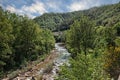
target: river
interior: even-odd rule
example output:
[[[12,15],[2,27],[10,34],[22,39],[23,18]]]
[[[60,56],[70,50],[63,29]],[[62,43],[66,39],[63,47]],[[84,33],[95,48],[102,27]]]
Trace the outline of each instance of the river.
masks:
[[[45,80],[54,80],[55,77],[59,76],[58,73],[60,66],[63,66],[61,65],[65,64],[69,65],[69,60],[70,54],[65,47],[64,44],[60,43],[56,43],[55,46],[56,51],[57,50],[56,54],[58,54],[58,58],[57,56],[53,62],[54,66],[53,64],[53,68],[50,74],[45,74],[43,77]],[[45,77],[46,78],[44,78],[44,77]]]
[[[55,45],[55,49],[50,53],[52,54],[49,54],[47,58],[43,61],[38,64],[37,64],[30,69],[25,72],[21,73],[20,73],[15,77],[12,79],[11,79],[8,77],[2,80],[54,80],[56,76],[57,77],[59,76],[58,73],[60,69],[60,65],[61,67],[64,63],[65,64],[69,65],[69,60],[70,54],[65,47],[66,46],[62,43],[56,43]]]

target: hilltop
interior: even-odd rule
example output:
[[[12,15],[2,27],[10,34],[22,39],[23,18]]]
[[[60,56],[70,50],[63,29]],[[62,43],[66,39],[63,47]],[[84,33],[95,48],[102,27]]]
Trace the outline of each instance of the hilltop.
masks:
[[[120,3],[116,3],[118,4],[105,5],[98,7],[94,7],[87,10],[82,10],[73,12],[63,13],[46,13],[42,15],[35,18],[34,17],[34,21],[38,23],[42,28],[47,28],[53,31],[64,30],[68,29],[70,26],[70,24],[72,24],[74,20],[79,19],[81,19],[79,18],[83,15],[87,16],[96,23],[97,26],[101,25],[104,26],[112,26],[118,22],[120,21]]]

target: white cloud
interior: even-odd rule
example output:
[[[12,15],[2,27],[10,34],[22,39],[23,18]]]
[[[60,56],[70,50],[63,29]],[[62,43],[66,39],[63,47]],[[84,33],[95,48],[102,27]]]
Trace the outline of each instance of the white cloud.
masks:
[[[35,16],[30,13],[26,13],[26,15],[33,19],[33,18],[37,17]]]
[[[25,5],[23,6],[19,9],[15,8],[15,6],[11,5],[13,6],[8,5],[6,8],[6,10],[11,11],[9,12],[16,13],[22,15],[26,15],[30,17],[31,18],[37,17],[36,16],[32,14],[37,13],[38,14],[42,14],[46,12],[47,12],[47,11],[44,4],[42,2],[36,1],[36,2],[32,4],[29,6]]]
[[[16,9],[15,7],[8,5],[6,8],[6,10],[10,11],[10,12],[19,14],[20,15],[24,15],[22,16],[26,15],[31,18],[34,18],[36,16],[32,15],[28,10],[27,12],[21,9]]]
[[[0,2],[0,7],[3,6]]]
[[[14,7],[9,5],[6,7],[6,10],[11,11],[9,12],[16,13],[21,15],[25,15],[23,14],[24,12],[20,9],[16,9],[14,5]]]
[[[32,5],[30,2],[29,6],[26,1],[22,3],[27,4],[20,7],[22,8],[17,9],[19,8],[15,8],[17,7],[17,5],[13,6],[15,5],[9,5],[5,8],[8,10],[12,12],[14,12],[18,14],[24,15],[25,14],[32,18],[36,17],[35,16],[35,14],[40,15],[47,12],[53,12],[51,11],[58,12],[62,12],[71,11],[75,11],[87,9],[94,6],[99,6],[103,0],[71,0],[71,2],[67,4],[66,5],[66,0],[65,2],[61,2],[64,0],[47,0],[43,1],[39,0],[33,0],[33,1]]]
[[[45,4],[51,8],[58,8],[58,4],[57,6],[56,2],[49,2]]]
[[[45,9],[45,5],[41,2],[36,1],[35,3],[31,4],[31,6],[26,6],[25,4],[22,8],[23,11],[27,12],[27,11],[31,13],[37,13],[42,14],[48,11]]]
[[[18,11],[16,10],[18,9],[16,9],[12,6],[8,5],[6,8],[6,10],[7,10],[13,13]]]
[[[94,6],[99,6],[100,5],[99,2],[101,0],[79,0],[81,1],[76,1],[71,4],[71,5],[67,7],[70,11],[75,11],[87,9]]]
[[[120,2],[120,0],[112,0],[112,3],[116,3]]]
[[[51,2],[53,1],[47,1],[49,2],[45,3],[47,7],[48,8],[52,10],[59,11],[61,12],[62,11],[60,7],[63,5],[61,1],[57,1]]]

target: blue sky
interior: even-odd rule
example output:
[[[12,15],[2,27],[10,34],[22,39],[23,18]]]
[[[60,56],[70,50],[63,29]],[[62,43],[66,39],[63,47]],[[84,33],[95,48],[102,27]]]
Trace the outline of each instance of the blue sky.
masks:
[[[120,0],[0,0],[0,6],[2,6],[2,8],[11,12],[16,13],[22,15],[26,15],[30,17],[31,18],[35,18],[33,17],[39,16],[45,13],[56,12],[69,12],[81,10],[88,9],[92,7],[104,5],[108,4],[112,4],[120,2]]]

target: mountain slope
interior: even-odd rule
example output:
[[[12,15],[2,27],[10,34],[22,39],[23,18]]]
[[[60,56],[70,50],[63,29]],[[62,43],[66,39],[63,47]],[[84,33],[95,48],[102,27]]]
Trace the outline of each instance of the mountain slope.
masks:
[[[65,13],[46,13],[41,16],[39,16],[35,18],[34,17],[35,22],[37,22],[41,27],[51,29],[49,30],[55,31],[60,30],[64,30],[68,29],[70,24],[72,24],[73,21],[77,19],[80,19],[81,15],[83,15],[88,16],[91,20],[95,21],[97,26],[99,25],[108,26],[113,26],[115,24],[120,21],[120,3],[116,3],[118,4],[105,5],[100,7],[94,7],[87,10],[78,11]]]

